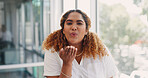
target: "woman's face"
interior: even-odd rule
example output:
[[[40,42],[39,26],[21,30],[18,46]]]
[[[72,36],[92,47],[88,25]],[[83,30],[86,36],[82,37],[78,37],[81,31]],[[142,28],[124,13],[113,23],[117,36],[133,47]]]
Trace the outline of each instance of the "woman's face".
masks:
[[[68,17],[65,22],[64,25],[63,33],[65,34],[66,38],[67,39],[69,44],[71,45],[80,44],[82,41],[84,37],[87,33],[86,26],[86,24],[81,14],[77,12],[73,12],[69,14]]]

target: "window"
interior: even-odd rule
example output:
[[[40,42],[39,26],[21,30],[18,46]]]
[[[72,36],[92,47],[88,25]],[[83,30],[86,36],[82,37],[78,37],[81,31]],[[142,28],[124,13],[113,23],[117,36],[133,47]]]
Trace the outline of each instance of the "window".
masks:
[[[130,75],[133,71],[137,70],[148,71],[148,59],[147,61],[148,53],[148,31],[148,9],[148,1],[146,0],[99,0],[98,2],[99,18],[100,36],[105,44],[108,46],[113,56],[116,61],[116,65],[117,65],[120,72],[126,74],[126,75]]]

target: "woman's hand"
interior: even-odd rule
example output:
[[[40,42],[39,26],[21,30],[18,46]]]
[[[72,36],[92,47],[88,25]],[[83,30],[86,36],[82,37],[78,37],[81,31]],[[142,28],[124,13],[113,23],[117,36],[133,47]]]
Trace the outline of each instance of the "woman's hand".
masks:
[[[63,60],[63,64],[72,64],[72,61],[75,59],[77,51],[77,48],[76,48],[72,46],[67,46],[67,47],[63,49],[63,48],[59,51],[59,55],[62,60]]]

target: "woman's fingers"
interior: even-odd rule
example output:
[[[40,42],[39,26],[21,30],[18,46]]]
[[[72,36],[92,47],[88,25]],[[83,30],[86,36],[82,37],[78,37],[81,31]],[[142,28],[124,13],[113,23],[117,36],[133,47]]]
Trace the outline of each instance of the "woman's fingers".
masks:
[[[70,57],[71,51],[71,46],[68,46],[68,50],[67,55],[69,55]]]
[[[76,48],[72,46],[71,54],[73,57],[74,52],[74,48]]]
[[[72,62],[76,56],[77,50],[78,49],[72,46],[67,46],[67,47],[63,49],[63,47],[59,52],[60,58],[62,59],[64,63],[70,63],[68,62],[72,63]]]
[[[72,46],[67,46],[64,51],[66,52],[64,53],[68,56],[74,56],[76,51],[77,51],[77,48],[76,48]]]
[[[75,53],[75,50],[78,49],[72,46],[68,47],[70,48],[69,52],[69,56],[70,55],[73,57]]]
[[[74,54],[72,55],[76,56],[77,52],[77,48],[74,48]]]
[[[68,53],[68,45],[65,49],[64,54],[67,55]]]
[[[75,54],[75,50],[78,48],[73,47],[72,49],[72,53],[71,53],[73,57]]]

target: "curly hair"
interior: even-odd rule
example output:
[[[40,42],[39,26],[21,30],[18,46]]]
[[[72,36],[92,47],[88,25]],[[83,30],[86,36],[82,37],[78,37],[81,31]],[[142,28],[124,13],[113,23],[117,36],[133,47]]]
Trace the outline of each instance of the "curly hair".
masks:
[[[42,46],[43,48],[44,49],[49,50],[50,48],[52,52],[58,52],[60,49],[65,47],[69,45],[67,40],[64,34],[63,35],[63,30],[65,21],[70,13],[73,12],[77,12],[81,14],[86,24],[86,28],[88,31],[91,26],[91,22],[89,17],[83,12],[79,10],[71,10],[67,12],[62,16],[60,24],[62,28],[63,29],[58,30],[54,32],[49,35],[48,36],[43,42]],[[97,55],[99,55],[99,59],[100,59],[104,56],[108,55],[108,54],[105,47],[102,42],[97,35],[97,34],[94,33],[89,31],[87,34],[88,35],[85,35],[83,39],[82,44],[83,58],[86,58],[84,57],[88,58],[93,57],[95,60],[97,57]],[[53,48],[55,49],[51,49],[52,48]]]

